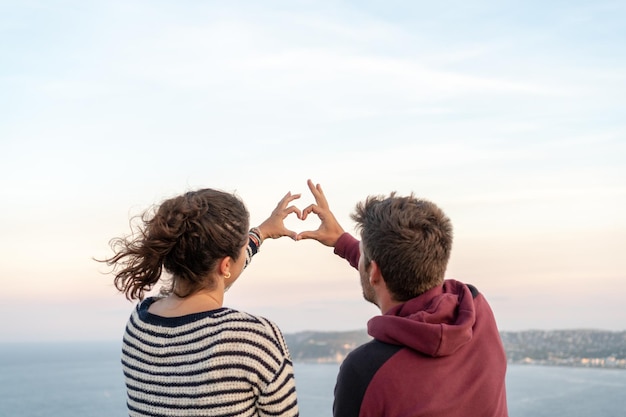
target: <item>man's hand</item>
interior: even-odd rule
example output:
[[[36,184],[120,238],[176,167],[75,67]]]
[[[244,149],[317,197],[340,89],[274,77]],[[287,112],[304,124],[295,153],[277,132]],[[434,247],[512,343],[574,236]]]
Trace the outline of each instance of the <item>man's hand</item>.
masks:
[[[334,215],[330,210],[327,200],[319,184],[315,185],[309,178],[307,184],[316,201],[316,204],[312,204],[304,209],[300,215],[301,220],[305,220],[310,213],[317,215],[321,221],[321,224],[317,230],[313,231],[306,231],[302,232],[297,235],[297,240],[306,239],[314,239],[327,246],[334,247],[340,236],[345,232],[337,221]]]

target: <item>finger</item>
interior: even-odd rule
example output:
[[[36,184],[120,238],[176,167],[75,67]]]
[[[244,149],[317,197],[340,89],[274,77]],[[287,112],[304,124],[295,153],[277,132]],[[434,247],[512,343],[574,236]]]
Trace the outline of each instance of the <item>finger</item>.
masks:
[[[294,200],[300,198],[302,194],[294,194],[292,195],[290,191],[282,198],[278,205],[279,208],[284,208],[290,203]]]
[[[315,236],[318,234],[314,231],[304,231],[297,234],[296,240],[313,239],[315,239]]]
[[[329,207],[327,200],[321,186],[321,184],[317,184],[316,187],[319,193],[319,203],[317,204],[326,209],[330,208]]]
[[[319,193],[315,185],[311,179],[308,179],[307,181],[307,185],[309,189],[317,201],[317,198]]]
[[[326,208],[328,208],[328,203],[322,189],[320,184],[315,185],[312,181],[311,179],[307,180],[307,184],[316,201],[319,206]]]
[[[290,207],[286,207],[283,211],[283,218],[285,218],[290,214],[295,213],[298,218],[300,219],[302,218],[302,214],[300,210],[300,209],[295,206],[288,206]]]
[[[298,234],[294,231],[287,229],[285,229],[285,236],[287,236],[293,240],[297,240],[297,238]]]
[[[286,196],[286,200],[285,203],[284,208],[288,210],[286,214],[285,212],[285,218],[288,214],[292,213],[296,213],[297,217],[301,219],[301,213],[300,209],[295,206],[288,206],[288,204],[295,200],[300,198],[302,194],[293,194],[295,195],[290,195]]]
[[[291,193],[289,192],[286,197],[287,197],[287,202],[290,202],[301,197],[301,193],[291,195]]]
[[[291,200],[290,199],[292,196],[291,192],[287,192],[281,199],[278,203],[277,206],[277,208],[281,209],[287,206],[288,204]]]
[[[307,216],[311,213],[313,213],[318,214],[320,210],[319,211],[319,207],[314,204],[312,204],[303,209],[302,211],[301,220],[306,220]]]

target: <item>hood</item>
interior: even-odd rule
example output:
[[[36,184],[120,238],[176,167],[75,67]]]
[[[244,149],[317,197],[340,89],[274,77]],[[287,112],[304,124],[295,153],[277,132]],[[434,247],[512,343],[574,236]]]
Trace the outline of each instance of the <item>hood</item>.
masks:
[[[434,288],[419,296],[393,308],[383,315],[372,318],[368,323],[368,332],[373,338],[386,343],[404,346],[432,357],[449,356],[472,339],[475,314],[474,298],[468,286],[455,280],[446,280],[442,285]]]

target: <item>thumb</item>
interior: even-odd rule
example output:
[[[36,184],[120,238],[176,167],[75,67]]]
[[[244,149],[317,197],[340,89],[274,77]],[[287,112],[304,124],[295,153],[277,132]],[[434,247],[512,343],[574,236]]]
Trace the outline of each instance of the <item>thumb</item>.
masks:
[[[285,229],[285,236],[287,236],[293,240],[296,241],[298,240],[298,234],[294,231],[287,229]]]
[[[315,232],[311,231],[304,231],[298,234],[297,235],[296,240],[311,239],[315,239],[317,234]]]

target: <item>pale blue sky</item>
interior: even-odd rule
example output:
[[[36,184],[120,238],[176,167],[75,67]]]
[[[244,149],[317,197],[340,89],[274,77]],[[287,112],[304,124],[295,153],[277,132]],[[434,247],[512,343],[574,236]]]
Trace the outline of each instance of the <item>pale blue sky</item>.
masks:
[[[326,1],[226,2],[121,1],[0,1],[0,225],[1,279],[0,314],[16,319],[3,321],[1,340],[115,339],[120,336],[132,305],[114,291],[111,278],[90,258],[109,255],[108,239],[128,232],[128,217],[163,199],[196,187],[213,187],[239,193],[251,211],[253,224],[262,220],[286,191],[306,193],[298,205],[303,207],[312,201],[305,186],[307,177],[322,184],[337,215],[347,230],[354,231],[349,215],[356,202],[371,194],[414,193],[438,203],[454,221],[456,238],[448,276],[475,284],[489,298],[502,330],[573,328],[625,329],[626,313],[621,297],[626,291],[626,221],[622,212],[626,202],[626,5],[620,1],[518,2]],[[269,317],[287,331],[360,329],[377,310],[362,300],[356,271],[314,242],[269,241],[237,285],[227,294],[226,304]],[[318,226],[289,221],[295,230]]]

